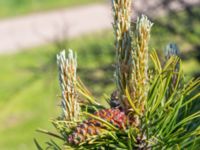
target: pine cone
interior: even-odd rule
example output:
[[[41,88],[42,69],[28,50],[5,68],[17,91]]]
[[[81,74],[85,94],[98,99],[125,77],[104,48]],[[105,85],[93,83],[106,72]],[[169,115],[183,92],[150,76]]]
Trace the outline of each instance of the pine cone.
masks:
[[[72,134],[68,136],[68,141],[70,144],[74,144],[76,145],[86,140],[90,137],[94,135],[98,135],[103,132],[106,128],[106,127],[103,123],[98,120],[91,118],[90,118],[77,126]],[[120,111],[120,109],[116,108],[112,108],[110,109],[104,109],[97,112],[94,115],[109,122],[113,125],[120,129],[123,129],[127,127],[128,125],[128,119],[124,112]]]
[[[119,92],[120,91],[116,90],[111,94],[110,100],[110,104],[111,108],[119,108],[120,106]]]

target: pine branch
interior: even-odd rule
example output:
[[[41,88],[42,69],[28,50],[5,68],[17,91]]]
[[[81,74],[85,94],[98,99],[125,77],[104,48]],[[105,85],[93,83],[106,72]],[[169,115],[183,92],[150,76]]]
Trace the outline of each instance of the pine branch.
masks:
[[[147,99],[148,87],[148,76],[147,72],[148,68],[148,46],[152,24],[147,17],[142,15],[142,17],[137,19],[136,30],[136,35],[133,35],[133,31],[131,31],[131,1],[125,0],[113,0],[113,4],[114,20],[113,26],[115,35],[116,61],[116,67],[115,76],[118,89],[120,92],[120,98],[122,106],[127,113],[130,109],[134,110],[130,102],[127,97],[127,92],[136,108],[140,110],[140,113],[144,111],[144,106]]]
[[[115,76],[117,87],[119,91],[120,97],[120,102],[122,106],[126,110],[127,110],[129,106],[128,101],[125,97],[125,90],[129,83],[129,80],[130,76],[132,59],[131,57],[132,53],[131,48],[131,29],[130,31],[131,25],[131,6],[132,2],[129,0],[113,0],[113,17],[114,19],[113,26],[115,37],[116,60],[116,65]]]
[[[59,70],[59,77],[60,85],[62,93],[62,99],[61,104],[64,116],[67,121],[77,121],[79,118],[80,111],[80,107],[78,102],[77,93],[76,73],[77,67],[77,62],[76,55],[74,55],[72,50],[69,50],[69,53],[67,58],[66,59],[65,51],[59,52],[61,53],[57,55],[57,62]]]
[[[135,38],[133,34],[132,37],[132,42],[133,52],[132,57],[133,61],[132,78],[130,83],[130,87],[131,91],[130,92],[132,100],[134,100],[136,107],[137,108],[142,112],[144,111],[144,107],[147,100],[148,89],[148,46],[150,38],[150,34],[151,28],[153,24],[150,22],[146,16],[143,15],[139,18],[137,18],[136,29],[136,33]]]

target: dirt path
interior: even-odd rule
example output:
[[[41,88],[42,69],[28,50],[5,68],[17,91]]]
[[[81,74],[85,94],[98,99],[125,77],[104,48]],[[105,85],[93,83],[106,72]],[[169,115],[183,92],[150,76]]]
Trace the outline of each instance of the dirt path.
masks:
[[[11,53],[16,52],[20,50],[37,46],[55,41],[57,39],[69,38],[73,38],[79,36],[83,34],[105,29],[112,27],[111,22],[112,18],[112,14],[109,5],[96,4],[92,5],[82,6],[65,10],[65,9],[61,10],[57,10],[52,12],[41,13],[10,19],[0,21],[0,53]],[[144,13],[148,13],[148,8],[153,6],[151,5],[153,4],[155,7],[160,0],[154,0],[155,3],[150,3],[150,0],[135,0],[135,8],[138,8],[137,11],[143,10]],[[161,7],[153,10],[154,15],[164,15],[165,11]],[[179,10],[182,7],[178,4],[174,3],[170,8]],[[188,3],[192,5],[198,3],[198,0],[184,0]],[[137,13],[134,13],[136,17]]]
[[[78,36],[82,34],[99,30],[109,28],[111,27],[111,22],[110,24],[111,17],[108,6],[102,5],[92,5],[88,6],[80,7],[65,10],[61,10],[40,14],[35,14],[18,18],[0,21],[0,53],[11,53],[25,48],[29,48],[40,45],[48,43],[54,41],[59,38],[66,38],[64,37],[72,38]]]

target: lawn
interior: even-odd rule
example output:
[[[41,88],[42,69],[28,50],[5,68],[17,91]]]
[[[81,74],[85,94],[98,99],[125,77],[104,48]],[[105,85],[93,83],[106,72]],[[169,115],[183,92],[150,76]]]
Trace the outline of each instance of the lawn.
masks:
[[[35,129],[40,128],[51,128],[50,119],[59,115],[58,108],[59,101],[58,94],[59,94],[56,68],[55,49],[54,45],[47,46],[41,47],[12,55],[0,56],[0,66],[1,70],[0,75],[0,107],[1,111],[0,120],[0,134],[5,138],[0,138],[0,147],[5,150],[12,150],[13,148],[17,150],[28,149],[34,149],[33,138],[36,137],[41,140],[45,137],[35,133]],[[112,72],[109,70],[112,63],[112,57],[114,53],[112,46],[111,34],[106,35],[100,34],[95,40],[90,36],[84,37],[85,41],[81,38],[70,42],[68,46],[78,51],[79,57],[79,69],[78,71],[83,79],[88,81],[88,84],[93,83],[90,87],[99,97],[102,92],[111,93],[113,85],[108,85],[113,82],[107,78],[112,78]]]
[[[72,48],[78,53],[78,73],[89,88],[98,98],[100,102],[105,103],[104,98],[104,93],[108,95],[110,93],[114,90],[114,81],[112,80],[114,67],[113,68],[115,52],[113,46],[113,36],[111,31],[105,31],[105,32],[88,35],[72,40],[65,42],[65,46],[58,48],[53,44],[31,49],[12,55],[1,55],[0,58],[0,110],[0,136],[0,148],[4,150],[20,150],[35,149],[33,142],[33,138],[37,138],[41,143],[45,141],[46,137],[34,131],[38,128],[52,129],[51,122],[50,124],[51,119],[59,115],[59,89],[57,77],[56,60],[55,54],[61,49],[66,48]],[[200,64],[198,54],[199,56],[199,50],[195,46],[199,44],[197,38],[198,38],[200,21],[196,21],[193,26],[194,34],[192,34],[182,22],[187,21],[181,16],[185,16],[184,13],[180,13],[180,22],[177,22],[178,18],[170,21],[175,27],[178,26],[179,33],[184,33],[184,38],[181,34],[170,32],[164,26],[154,25],[152,32],[152,38],[150,46],[151,51],[154,47],[160,54],[168,42],[177,42],[182,53],[181,57],[183,58],[183,68],[187,78],[189,76],[199,76],[200,69],[199,66]]]
[[[49,10],[53,9],[70,7],[73,6],[86,4],[99,2],[103,2],[106,0],[56,0],[58,1],[52,0],[1,0],[0,3],[0,18],[22,15],[34,12]]]

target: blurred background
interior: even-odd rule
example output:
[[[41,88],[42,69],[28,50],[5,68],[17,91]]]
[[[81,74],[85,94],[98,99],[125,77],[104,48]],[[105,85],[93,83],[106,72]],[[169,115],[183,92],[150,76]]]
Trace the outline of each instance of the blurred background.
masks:
[[[104,103],[104,95],[112,92],[115,88],[113,77],[115,53],[114,46],[114,38],[111,24],[112,20],[111,1],[105,0],[8,0],[0,0],[0,149],[7,150],[19,150],[36,149],[33,142],[33,138],[37,138],[41,143],[47,140],[48,137],[35,132],[38,127],[55,131],[51,124],[51,120],[59,115],[59,86],[57,78],[56,55],[60,50],[70,48],[74,50],[78,53],[78,73],[84,82],[99,100],[100,102]],[[181,51],[180,57],[183,59],[183,68],[186,80],[192,77],[196,78],[200,76],[200,2],[196,0],[134,0],[133,22],[135,22],[136,16],[143,13],[150,17],[154,24],[151,35],[150,50],[156,49],[161,57],[167,43],[176,43]]]

